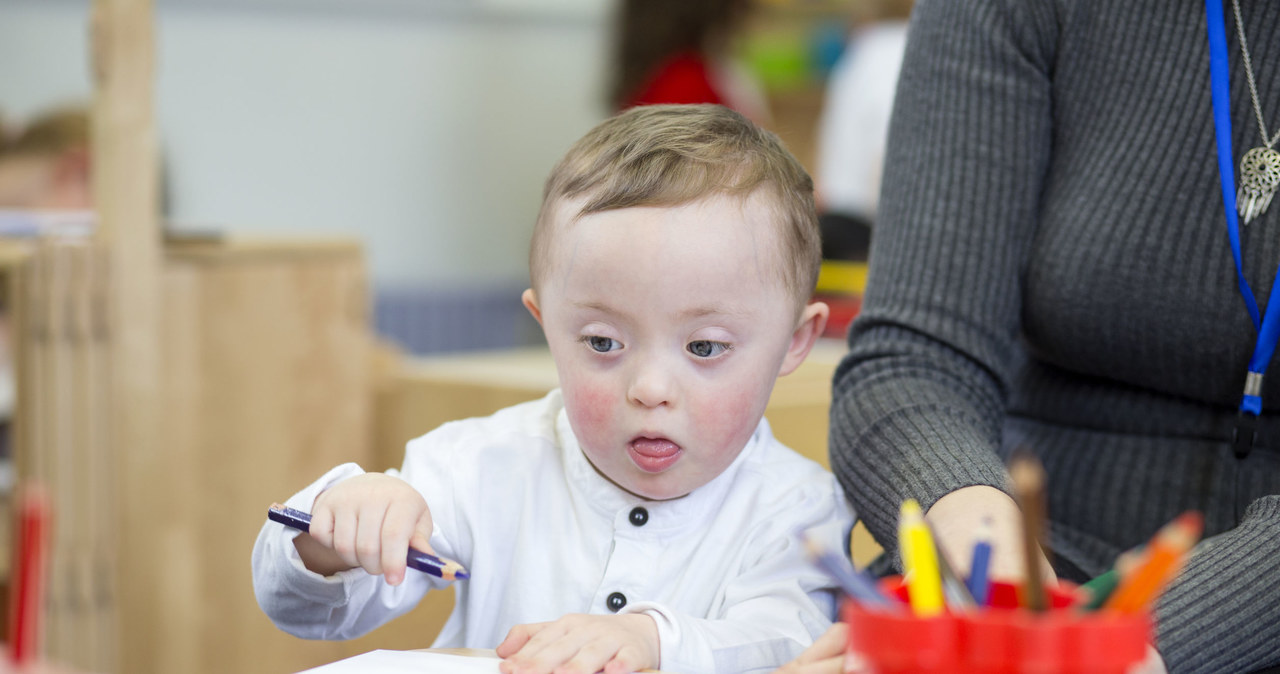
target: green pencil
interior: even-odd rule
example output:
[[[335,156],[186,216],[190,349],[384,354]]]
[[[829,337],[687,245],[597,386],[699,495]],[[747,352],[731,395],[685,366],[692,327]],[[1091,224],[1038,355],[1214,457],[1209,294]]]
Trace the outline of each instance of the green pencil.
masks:
[[[1082,609],[1086,611],[1094,611],[1100,609],[1118,585],[1122,575],[1117,569],[1113,568],[1096,577],[1082,585],[1080,589],[1084,591],[1088,599],[1082,605]]]
[[[1099,610],[1112,593],[1123,578],[1141,563],[1145,549],[1145,545],[1140,545],[1124,552],[1117,557],[1112,569],[1098,576],[1082,585],[1081,589],[1087,593],[1088,599],[1085,603],[1081,604],[1082,609],[1088,611]]]

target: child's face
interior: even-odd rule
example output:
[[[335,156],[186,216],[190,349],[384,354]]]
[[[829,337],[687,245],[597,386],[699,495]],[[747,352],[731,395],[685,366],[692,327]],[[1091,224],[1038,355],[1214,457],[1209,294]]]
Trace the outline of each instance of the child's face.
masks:
[[[525,291],[525,303],[540,321],[556,363],[569,419],[587,457],[603,475],[629,492],[654,500],[680,497],[710,481],[734,461],[758,425],[777,375],[791,372],[804,358],[825,315],[825,305],[807,305],[797,327],[795,301],[778,272],[782,257],[768,199],[759,191],[744,200],[719,194],[679,207],[636,207],[590,214],[573,223],[559,222],[540,292]]]

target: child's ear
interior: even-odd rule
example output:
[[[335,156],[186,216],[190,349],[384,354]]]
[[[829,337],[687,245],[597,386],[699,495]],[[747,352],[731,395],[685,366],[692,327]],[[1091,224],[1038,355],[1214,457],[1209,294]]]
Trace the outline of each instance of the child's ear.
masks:
[[[523,304],[537,322],[541,325],[542,321],[536,296],[533,289],[529,288],[522,292],[521,299]]]
[[[791,373],[802,363],[818,338],[823,333],[829,316],[829,306],[822,302],[812,302],[807,304],[802,312],[799,322],[793,334],[778,375],[783,376]]]

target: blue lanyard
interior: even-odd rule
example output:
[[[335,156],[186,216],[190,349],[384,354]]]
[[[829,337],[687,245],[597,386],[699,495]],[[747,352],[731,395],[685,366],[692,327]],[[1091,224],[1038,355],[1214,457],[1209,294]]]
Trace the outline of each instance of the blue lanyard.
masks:
[[[1248,444],[1252,445],[1255,419],[1262,409],[1261,395],[1263,376],[1280,338],[1280,302],[1269,302],[1265,315],[1261,318],[1255,297],[1243,273],[1233,162],[1228,63],[1224,14],[1221,0],[1205,0],[1212,84],[1212,104],[1214,115],[1220,177],[1228,232],[1237,274],[1238,286],[1258,335],[1250,362],[1238,415],[1249,435]],[[1237,455],[1247,454],[1248,448],[1241,445],[1242,437],[1235,440]],[[1272,291],[1280,287],[1280,270],[1278,268]],[[1237,437],[1243,428],[1237,424]]]

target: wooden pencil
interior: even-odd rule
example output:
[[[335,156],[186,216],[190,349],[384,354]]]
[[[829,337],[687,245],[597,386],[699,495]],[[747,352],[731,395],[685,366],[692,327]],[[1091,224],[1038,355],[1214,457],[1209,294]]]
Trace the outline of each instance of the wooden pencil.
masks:
[[[406,566],[446,580],[462,580],[470,578],[469,572],[458,562],[415,549],[410,547],[407,553]],[[309,532],[311,514],[274,502],[268,509],[268,519],[304,532]]]
[[[924,521],[921,507],[915,499],[907,499],[900,508],[899,542],[907,585],[909,602],[914,613],[920,617],[930,617],[943,613],[945,608],[944,597],[936,549],[930,531]]]
[[[16,543],[17,560],[9,605],[9,643],[11,661],[21,667],[36,659],[40,651],[45,617],[45,596],[48,579],[49,530],[51,525],[51,507],[49,495],[41,483],[30,482],[22,485],[18,500]]]
[[[826,548],[810,536],[804,535],[803,542],[807,553],[810,559],[837,582],[846,595],[864,606],[872,608],[893,608],[893,602],[876,587],[875,581],[853,567],[850,561],[840,554]]]
[[[1010,463],[1009,471],[1018,504],[1022,512],[1023,534],[1023,552],[1025,573],[1020,602],[1031,611],[1043,611],[1047,609],[1047,597],[1044,587],[1044,574],[1040,564],[1045,528],[1045,513],[1044,494],[1045,474],[1042,466],[1035,456],[1024,450],[1015,451]]]
[[[1181,569],[1188,554],[1199,539],[1203,529],[1203,516],[1197,511],[1188,511],[1163,527],[1152,540],[1144,553],[1142,563],[1121,579],[1119,584],[1103,606],[1104,610],[1127,614],[1138,613],[1146,608]]]

